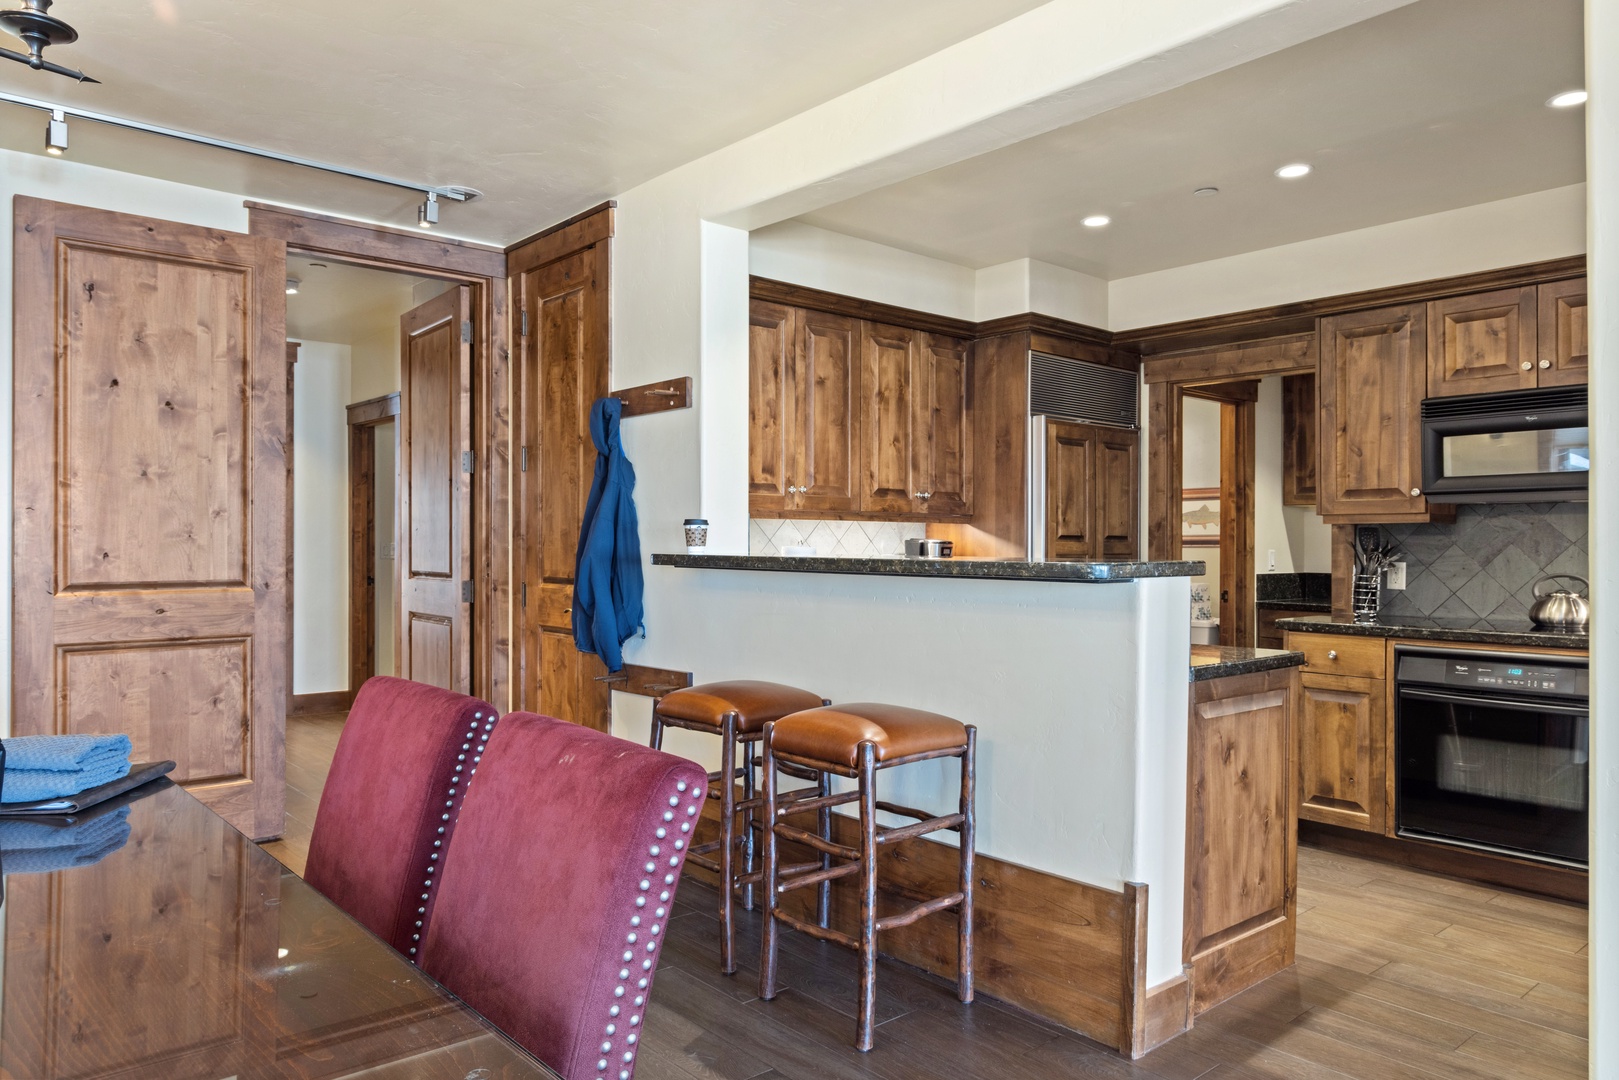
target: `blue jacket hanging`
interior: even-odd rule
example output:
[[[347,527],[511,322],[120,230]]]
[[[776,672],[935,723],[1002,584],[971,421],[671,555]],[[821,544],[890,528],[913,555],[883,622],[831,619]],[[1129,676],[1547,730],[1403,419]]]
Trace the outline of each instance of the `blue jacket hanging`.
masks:
[[[576,646],[580,651],[599,655],[612,673],[623,668],[621,645],[643,628],[643,578],[639,545],[637,516],[633,501],[634,471],[622,450],[619,429],[623,404],[618,398],[600,398],[591,409],[590,428],[598,454],[582,526],[577,555],[572,621]]]

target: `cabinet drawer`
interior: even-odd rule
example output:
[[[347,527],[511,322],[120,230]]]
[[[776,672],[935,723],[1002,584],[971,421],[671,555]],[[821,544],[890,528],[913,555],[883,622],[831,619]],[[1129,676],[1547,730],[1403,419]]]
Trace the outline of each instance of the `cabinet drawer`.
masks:
[[[1385,677],[1385,642],[1380,638],[1372,638],[1289,632],[1288,647],[1304,653],[1306,658],[1304,670],[1311,673],[1381,679]]]

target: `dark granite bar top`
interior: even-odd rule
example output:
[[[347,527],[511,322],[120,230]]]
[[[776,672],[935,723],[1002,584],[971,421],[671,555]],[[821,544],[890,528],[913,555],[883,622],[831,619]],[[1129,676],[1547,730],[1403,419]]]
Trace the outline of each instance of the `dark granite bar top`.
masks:
[[[1306,658],[1302,652],[1270,649],[1253,649],[1196,644],[1191,645],[1190,669],[1190,682],[1198,682],[1303,665]]]
[[[1304,611],[1308,612],[1331,613],[1331,600],[1316,600],[1292,598],[1293,599],[1259,600],[1255,601],[1255,609],[1266,610]]]
[[[1536,627],[1528,619],[1500,620],[1481,619],[1472,621],[1399,616],[1386,620],[1358,622],[1346,614],[1279,619],[1276,625],[1283,630],[1430,641],[1515,646],[1541,647],[1589,651],[1588,631],[1563,631]]]
[[[658,554],[652,556],[653,565],[708,569],[842,574],[1099,583],[1129,581],[1144,578],[1192,577],[1205,573],[1205,564],[1200,561],[1117,562],[1033,562],[961,558],[938,559],[757,556],[713,554]]]

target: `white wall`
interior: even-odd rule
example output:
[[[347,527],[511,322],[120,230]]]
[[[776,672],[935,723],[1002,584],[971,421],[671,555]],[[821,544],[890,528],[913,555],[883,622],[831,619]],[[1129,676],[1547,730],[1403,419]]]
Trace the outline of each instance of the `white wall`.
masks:
[[[351,338],[352,358],[352,382],[343,401],[346,405],[398,391],[401,384],[400,363],[401,349],[399,316],[404,312],[357,312]]]
[[[12,506],[12,335],[13,269],[11,216],[13,196],[24,195],[204,226],[246,232],[247,214],[240,196],[97,168],[67,159],[57,159],[0,149],[0,206],[8,216],[0,233],[0,327],[7,328],[0,336],[0,456],[0,505]],[[9,557],[0,571],[0,609],[7,613],[0,620],[0,682],[11,685],[11,567]],[[11,514],[7,511],[0,522],[0,542],[8,552],[11,547]],[[10,693],[1,707],[3,731],[10,732]]]
[[[1128,329],[1584,253],[1586,185],[1581,184],[1112,281],[1109,286],[1109,329]]]
[[[1272,572],[1268,565],[1269,551],[1276,551],[1276,573],[1331,573],[1331,527],[1309,506],[1283,506],[1282,501],[1282,397],[1280,376],[1271,376],[1260,381],[1255,417],[1256,444],[1255,463],[1255,557],[1257,573]]]
[[[1221,423],[1222,411],[1220,403],[1201,398],[1185,397],[1182,403],[1182,489],[1217,488],[1221,486],[1222,457],[1221,452]],[[1219,597],[1220,547],[1185,547],[1183,558],[1205,561],[1207,569],[1205,574],[1192,580],[1197,583],[1209,585],[1211,597]]]
[[[786,221],[753,231],[749,236],[749,267],[753,275],[961,319],[974,319],[974,274],[969,268],[795,221]]]
[[[293,694],[324,693],[349,689],[348,432],[344,403],[349,399],[350,346],[332,343],[304,341],[294,370],[293,631]]]

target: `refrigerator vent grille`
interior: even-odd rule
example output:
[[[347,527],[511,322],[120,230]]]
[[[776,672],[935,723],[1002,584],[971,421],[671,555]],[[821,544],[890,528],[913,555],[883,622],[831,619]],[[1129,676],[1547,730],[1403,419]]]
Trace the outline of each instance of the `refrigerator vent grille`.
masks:
[[[1134,430],[1138,427],[1138,374],[1132,371],[1035,352],[1030,352],[1030,414]]]

